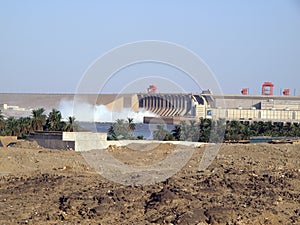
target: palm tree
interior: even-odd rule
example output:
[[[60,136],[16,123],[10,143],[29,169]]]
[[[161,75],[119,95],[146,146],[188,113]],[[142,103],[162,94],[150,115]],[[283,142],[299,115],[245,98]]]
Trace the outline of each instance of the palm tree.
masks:
[[[118,140],[114,127],[114,125],[111,125],[108,130],[108,134],[107,139],[110,140]]]
[[[124,120],[120,119],[118,119],[117,118],[116,123],[113,123],[108,130],[108,139],[116,140],[121,139],[125,138],[124,137],[124,132],[122,132],[124,125]]]
[[[186,140],[187,139],[188,131],[188,127],[186,121],[181,121],[179,126],[178,124],[173,131],[172,130],[173,135],[177,140],[182,141]]]
[[[51,109],[53,110],[49,113],[47,121],[47,128],[51,131],[59,131],[63,129],[61,121],[62,117],[61,112],[56,109]]]
[[[237,141],[242,139],[242,135],[243,125],[240,121],[229,121],[227,124],[226,128],[226,132],[225,136],[226,140],[233,140]]]
[[[182,125],[176,125],[172,131],[172,134],[176,140],[179,140],[177,141],[181,140],[181,138],[182,134],[181,136],[182,130]]]
[[[212,121],[211,119],[204,118],[200,118],[199,129],[199,140],[197,141],[204,142],[209,142],[211,129]]]
[[[263,121],[258,121],[258,134],[261,135],[266,135],[265,132],[265,122]]]
[[[170,133],[164,128],[164,125],[160,124],[156,126],[158,127],[157,128],[153,133],[153,139],[158,140],[169,140]]]
[[[279,136],[280,130],[280,123],[278,122],[273,122],[272,132],[272,136],[276,137]]]
[[[241,122],[241,132],[240,130],[241,135],[241,139],[244,140],[249,140],[251,136],[251,132],[250,125],[249,121],[243,121],[245,122]]]
[[[300,131],[299,127],[300,129],[299,123],[295,123],[297,122],[293,123],[293,127],[292,134],[291,136],[295,137],[299,137],[300,135]]]
[[[34,131],[42,131],[44,127],[46,124],[46,115],[44,115],[45,109],[43,108],[38,108],[40,109],[32,110],[33,117],[32,120],[32,127]]]
[[[7,119],[5,123],[5,135],[10,136],[18,136],[19,134],[19,126],[18,128],[17,120],[13,117],[12,116],[8,118]]]
[[[189,141],[193,141],[195,142],[199,140],[199,126],[196,122],[191,120],[188,129],[186,140]]]
[[[210,142],[215,143],[219,143],[223,142],[225,132],[226,124],[226,120],[223,118],[221,118],[216,121],[212,121],[211,129],[210,134]]]
[[[274,127],[272,121],[266,121],[268,122],[264,122],[263,128],[264,132],[264,135],[269,136],[276,136],[273,131]]]
[[[69,132],[74,132],[74,129],[75,131],[77,127],[75,123],[75,119],[74,115],[73,117],[69,116],[71,117],[68,117],[68,121],[65,127],[65,130]]]
[[[283,128],[283,132],[284,132],[283,136],[292,136],[293,130],[293,124],[290,122],[286,122]]]
[[[184,121],[180,122],[181,129],[180,138],[179,140],[184,141],[188,139],[189,128],[186,122],[187,121]]]
[[[130,131],[132,132],[136,129],[136,125],[133,121],[133,118],[127,118],[128,126]]]
[[[20,117],[17,121],[17,126],[18,126],[20,130],[19,129],[20,133],[19,136],[21,137],[25,137],[28,133],[32,131],[31,122],[31,118],[29,117]]]
[[[159,140],[161,141],[165,139],[166,137],[167,134],[168,136],[168,132],[165,128],[164,125],[160,124],[156,126],[156,130],[153,133],[153,139],[155,140]]]
[[[128,118],[128,120],[126,121],[122,119],[117,119],[116,122],[111,125],[108,131],[108,139],[116,140],[125,139],[134,139],[133,132],[135,128],[135,124],[133,123],[133,119]]]

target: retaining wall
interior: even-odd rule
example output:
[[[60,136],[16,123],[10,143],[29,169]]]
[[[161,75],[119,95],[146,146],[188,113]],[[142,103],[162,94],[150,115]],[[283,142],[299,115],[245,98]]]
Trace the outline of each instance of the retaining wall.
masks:
[[[63,141],[74,141],[75,143],[75,151],[86,151],[98,149],[105,149],[111,145],[120,146],[126,146],[126,145],[138,143],[139,144],[152,144],[171,143],[175,145],[182,145],[196,147],[203,145],[203,143],[196,142],[192,142],[170,141],[166,141],[144,140],[127,140],[111,141],[107,141],[107,134],[105,133],[82,132],[63,132]]]
[[[27,139],[31,141],[36,141],[38,144],[39,145],[45,148],[56,149],[74,149],[75,145],[75,142],[71,140],[69,141],[64,141],[62,137],[62,132],[36,132],[38,133],[33,133],[29,135]]]
[[[105,133],[82,132],[81,132],[63,132],[62,139],[64,141],[74,141],[75,145],[74,146],[75,151],[86,151],[94,149],[101,149],[105,148],[102,146],[106,146],[107,138],[107,134]]]

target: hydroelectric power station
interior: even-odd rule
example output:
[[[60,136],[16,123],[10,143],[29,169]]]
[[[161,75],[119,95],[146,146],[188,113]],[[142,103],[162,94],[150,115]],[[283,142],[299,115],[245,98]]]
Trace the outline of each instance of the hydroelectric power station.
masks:
[[[161,119],[168,123],[177,123],[181,120],[197,120],[200,118],[210,118],[214,119],[223,118],[227,120],[252,121],[294,122],[300,122],[300,96],[292,96],[289,89],[284,89],[280,95],[274,95],[273,89],[274,85],[270,82],[265,82],[262,86],[262,92],[258,95],[250,95],[248,88],[243,88],[240,94],[231,95],[225,94],[215,94],[208,90],[197,93],[157,93],[157,89],[154,85],[150,85],[146,93],[128,94],[30,94],[0,94],[0,109],[5,116],[16,115],[21,116],[26,112],[30,115],[31,109],[43,107],[47,110],[52,110],[52,108],[56,108],[60,109],[60,106],[63,101],[73,101],[74,97],[80,98],[86,104],[97,106],[102,105],[106,107],[109,111],[119,112],[126,108],[134,112],[149,111],[158,116],[151,118],[152,117],[145,118],[144,122],[154,122]],[[16,108],[7,107],[11,105]],[[21,112],[20,108],[24,109]]]
[[[143,109],[154,113],[163,118],[171,123],[176,123],[183,119],[189,119],[210,118],[215,119],[224,118],[227,120],[252,121],[294,122],[300,122],[300,96],[290,96],[290,89],[284,89],[281,95],[274,95],[273,92],[274,85],[270,82],[265,82],[262,86],[262,90],[261,95],[249,95],[248,92],[249,92],[248,88],[243,88],[240,95],[215,95],[210,90],[204,91],[199,94],[159,94],[150,91],[146,94],[137,94],[139,109]],[[146,118],[146,122],[150,122],[151,118]]]

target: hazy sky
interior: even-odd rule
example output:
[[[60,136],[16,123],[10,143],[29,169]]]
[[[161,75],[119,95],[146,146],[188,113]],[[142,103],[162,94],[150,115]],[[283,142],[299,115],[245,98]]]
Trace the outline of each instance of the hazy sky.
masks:
[[[71,93],[75,92],[81,78],[86,70],[97,58],[113,48],[131,42],[146,40],[160,40],[175,43],[186,47],[201,57],[214,73],[224,93],[240,93],[241,88],[249,87],[251,94],[260,94],[263,81],[272,81],[275,85],[275,93],[279,94],[280,88],[290,88],[293,95],[295,89],[300,96],[300,1],[292,0],[264,1],[260,0],[188,1],[165,0],[139,1],[116,1],[34,0],[0,0],[0,69],[1,85],[0,92]],[[197,87],[182,78],[182,74],[172,68],[165,68],[155,65],[147,65],[120,71],[102,91],[107,92],[118,92],[126,89],[123,85],[130,81],[133,85],[127,91],[146,91],[147,82],[155,83],[161,92],[172,91],[172,85],[166,85],[162,80],[168,80],[172,83],[177,83],[178,91],[182,89],[188,92],[198,92]],[[139,76],[151,77],[144,83],[139,83]],[[154,77],[163,77],[155,81]]]

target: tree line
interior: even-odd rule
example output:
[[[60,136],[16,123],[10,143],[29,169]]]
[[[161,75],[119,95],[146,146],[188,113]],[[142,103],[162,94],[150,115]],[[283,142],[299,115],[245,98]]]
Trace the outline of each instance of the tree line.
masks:
[[[206,142],[237,141],[242,140],[248,140],[252,137],[257,136],[288,137],[300,137],[300,123],[261,121],[227,121],[224,119],[215,120],[201,118],[199,122],[193,121],[182,121],[170,132],[166,130],[164,125],[159,124],[153,134],[153,139],[158,140],[174,140],[183,141]],[[39,131],[73,131],[79,128],[75,121],[75,117],[68,117],[68,121],[63,121],[60,110],[54,109],[46,115],[44,107],[38,109],[32,110],[32,115],[27,117],[23,117],[17,118],[11,116],[5,119],[0,109],[0,135],[11,136],[17,136],[20,138],[25,138],[30,132]],[[132,118],[127,118],[127,120],[119,119],[111,125],[108,131],[108,140],[134,139],[143,139],[142,135],[135,137],[134,133],[136,126]]]
[[[112,124],[108,130],[108,140],[120,140],[125,139],[129,140],[136,139],[144,139],[140,136],[135,137],[133,133],[136,128],[136,124],[133,122],[133,118],[127,118],[127,120],[121,119],[117,119],[115,123]]]
[[[202,142],[221,142],[222,140],[227,141],[233,141],[248,140],[252,137],[260,136],[283,137],[300,137],[300,124],[298,123],[285,122],[259,121],[227,121],[224,119],[220,119],[216,121],[209,119],[203,119],[201,118],[199,123],[193,121],[187,122],[183,121],[178,125],[170,132],[164,129],[164,125],[158,125],[156,131],[154,131],[153,138],[157,140],[176,140]]]
[[[215,120],[201,118],[199,122],[193,121],[181,121],[180,125],[176,125],[170,133],[163,124],[159,124],[153,134],[153,140],[162,140],[166,141],[170,140],[179,141],[208,142],[237,141],[244,140],[248,140],[252,137],[259,136],[284,137],[300,137],[300,123],[283,122],[259,121],[227,121],[224,119]],[[108,131],[108,139],[112,140],[129,139],[143,139],[143,136],[134,137],[133,133],[135,129],[135,125],[132,119],[128,118],[128,120],[117,120],[117,122],[112,125]]]
[[[66,122],[61,119],[63,119],[60,111],[56,109],[52,109],[47,116],[45,113],[45,109],[43,107],[38,109],[32,110],[32,116],[16,118],[11,116],[5,119],[0,109],[0,136],[17,136],[20,138],[24,138],[30,133],[36,131],[69,131],[71,132],[75,130],[77,126],[75,122],[75,117],[70,116]]]

